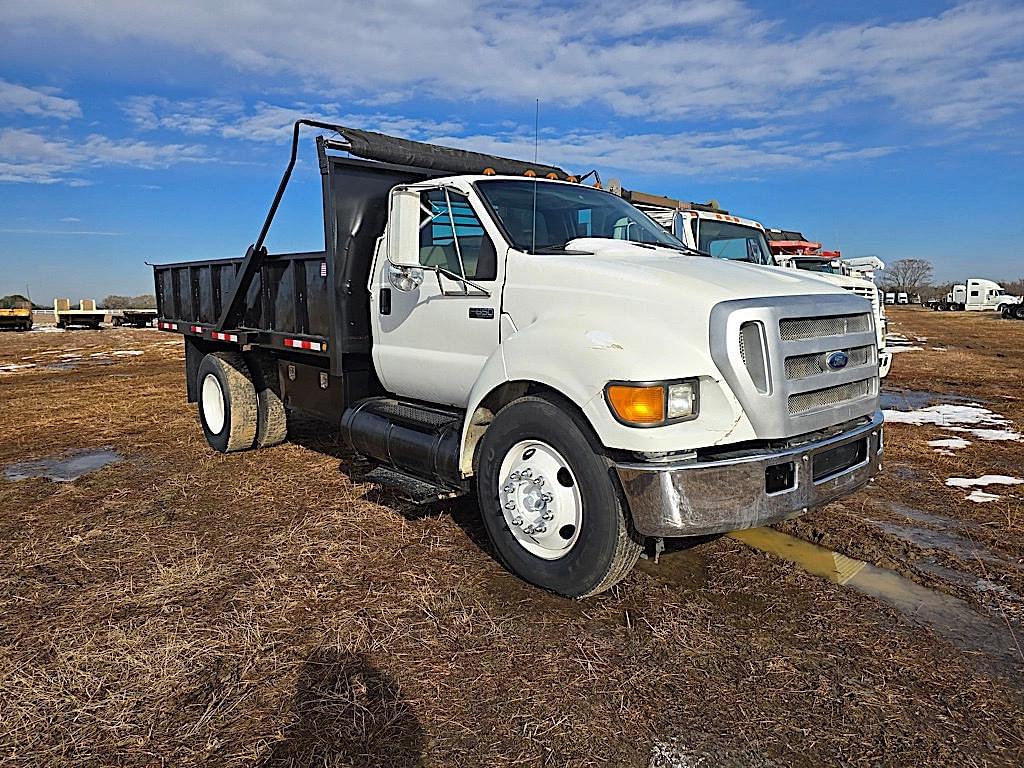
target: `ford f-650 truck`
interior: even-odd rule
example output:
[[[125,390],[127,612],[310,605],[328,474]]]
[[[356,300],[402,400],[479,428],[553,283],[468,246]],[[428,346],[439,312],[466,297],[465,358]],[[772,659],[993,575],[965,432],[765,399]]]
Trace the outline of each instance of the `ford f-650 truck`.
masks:
[[[523,579],[566,596],[583,597],[606,589],[627,575],[646,545],[657,551],[664,538],[706,535],[777,522],[853,492],[877,473],[883,455],[876,340],[869,301],[816,279],[697,256],[636,208],[613,194],[581,184],[558,168],[414,142],[305,119],[293,127],[291,158],[259,236],[242,259],[184,262],[154,267],[160,329],[184,334],[187,397],[197,405],[208,444],[224,452],[271,446],[286,439],[290,408],[330,419],[354,452],[445,493],[475,493],[484,524],[501,562]],[[263,244],[291,174],[302,124],[338,133],[316,139],[323,190],[325,249],[272,256]]]

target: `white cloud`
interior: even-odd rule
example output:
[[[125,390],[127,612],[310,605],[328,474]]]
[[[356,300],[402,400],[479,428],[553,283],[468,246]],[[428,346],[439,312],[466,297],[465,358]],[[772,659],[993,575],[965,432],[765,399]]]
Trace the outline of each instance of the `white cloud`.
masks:
[[[298,103],[288,106],[259,102],[249,109],[240,101],[213,99],[172,100],[156,96],[141,96],[128,99],[121,105],[127,116],[141,129],[159,129],[177,131],[185,134],[281,143],[289,142],[293,123],[300,118],[312,118],[327,122],[400,135],[410,138],[424,138],[442,133],[461,131],[464,127],[457,121],[426,120],[377,112],[359,114],[343,113],[338,104],[322,104]]]
[[[20,113],[35,117],[45,117],[66,120],[82,116],[81,108],[76,101],[55,95],[50,89],[34,89],[0,79],[0,113]]]
[[[158,144],[132,139],[113,139],[95,133],[80,141],[48,137],[28,129],[0,129],[0,181],[45,184],[66,183],[72,186],[86,186],[90,181],[74,176],[90,168],[105,166],[127,166],[143,169],[164,168],[181,162],[200,162],[207,159],[203,148],[196,145],[174,144]]]
[[[198,0],[141,4],[125,0],[70,4],[60,0],[7,0],[4,20],[17,31],[42,37],[55,34],[85,36],[108,46],[156,43],[179,49],[183,54],[218,57],[236,69],[377,104],[409,102],[426,97],[460,102],[466,100],[523,105],[537,98],[564,106],[601,105],[616,114],[652,119],[720,116],[761,119],[778,109],[789,116],[882,100],[907,120],[970,129],[1024,110],[1021,52],[1024,47],[1024,6],[1004,0],[966,2],[937,14],[891,23],[848,23],[789,33],[780,19],[767,17],[738,0],[660,0],[623,6],[618,0],[593,0],[552,7],[533,0],[512,4],[495,0],[454,0],[436,5],[415,0],[324,4],[306,0],[233,0],[212,4]],[[197,136],[215,129],[200,114],[186,127]]]
[[[80,223],[81,219],[77,217],[64,217],[58,220],[62,223]]]

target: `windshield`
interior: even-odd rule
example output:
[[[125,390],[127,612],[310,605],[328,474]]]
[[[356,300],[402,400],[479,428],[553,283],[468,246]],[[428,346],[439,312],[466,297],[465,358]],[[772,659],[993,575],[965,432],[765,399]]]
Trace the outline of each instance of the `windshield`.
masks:
[[[507,235],[517,249],[529,253],[560,251],[571,240],[583,237],[614,239],[657,245],[683,250],[685,246],[636,208],[617,196],[585,186],[544,182],[495,179],[476,182],[479,191],[492,210]]]
[[[757,228],[729,222],[709,219],[700,219],[699,226],[698,249],[716,258],[743,261],[764,265],[775,265],[775,261],[771,253],[763,231]]]
[[[806,271],[829,274],[841,274],[841,268],[830,261],[822,259],[796,259],[795,263],[798,269]]]

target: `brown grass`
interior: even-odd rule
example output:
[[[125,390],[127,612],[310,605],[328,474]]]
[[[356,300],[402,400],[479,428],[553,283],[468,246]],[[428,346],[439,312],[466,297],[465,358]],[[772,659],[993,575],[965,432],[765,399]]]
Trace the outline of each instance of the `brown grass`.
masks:
[[[0,377],[0,464],[101,445],[115,445],[127,459],[67,485],[38,480],[0,483],[0,763],[14,766],[647,765],[654,742],[674,740],[695,755],[755,755],[787,765],[1017,765],[1024,757],[1024,703],[1019,678],[1002,679],[907,618],[863,596],[827,583],[728,539],[665,556],[659,566],[646,564],[610,593],[582,602],[565,601],[521,584],[492,560],[471,500],[421,511],[339,470],[344,457],[327,426],[301,422],[294,443],[233,457],[210,453],[184,399],[179,348],[157,331],[0,335],[0,364],[71,347],[144,350],[144,355],[65,372],[32,369]],[[995,515],[995,510],[970,509],[972,517]],[[898,357],[897,370],[920,358]]]

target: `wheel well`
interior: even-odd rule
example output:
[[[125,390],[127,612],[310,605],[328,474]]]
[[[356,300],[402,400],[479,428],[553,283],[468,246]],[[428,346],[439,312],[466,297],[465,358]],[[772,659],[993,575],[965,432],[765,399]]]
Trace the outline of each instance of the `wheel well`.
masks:
[[[462,450],[460,471],[467,477],[475,474],[476,464],[476,452],[480,441],[497,412],[513,401],[527,395],[547,396],[573,412],[586,423],[587,421],[580,408],[568,397],[553,387],[532,381],[513,381],[505,382],[491,390],[480,402],[471,416]]]

